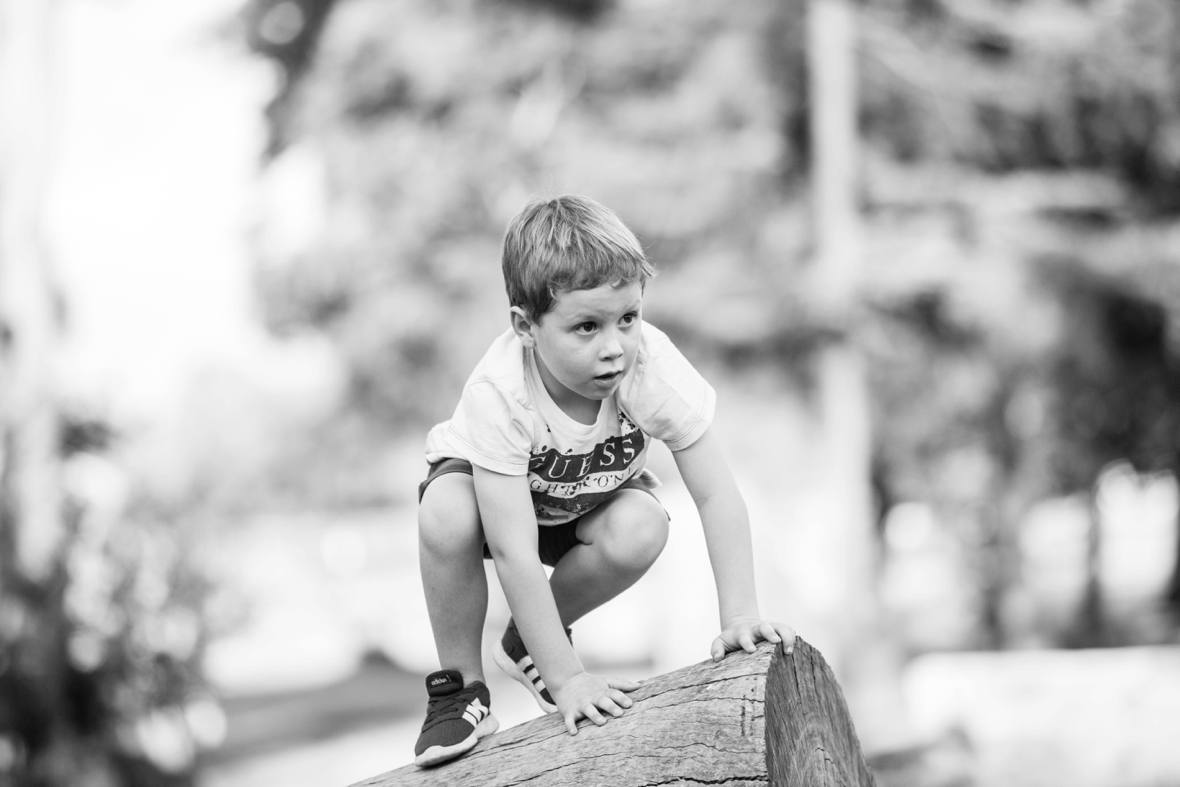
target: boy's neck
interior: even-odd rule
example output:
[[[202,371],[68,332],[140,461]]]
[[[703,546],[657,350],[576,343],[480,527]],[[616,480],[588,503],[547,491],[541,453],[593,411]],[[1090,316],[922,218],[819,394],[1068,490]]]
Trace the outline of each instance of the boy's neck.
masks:
[[[602,405],[601,401],[586,398],[570,390],[561,384],[549,371],[538,353],[533,352],[533,358],[543,385],[550,398],[558,408],[573,420],[584,425],[596,424]]]
[[[573,420],[584,425],[590,425],[596,423],[601,409],[601,401],[583,399],[578,396],[579,402],[570,404],[563,403],[554,398],[560,409]]]

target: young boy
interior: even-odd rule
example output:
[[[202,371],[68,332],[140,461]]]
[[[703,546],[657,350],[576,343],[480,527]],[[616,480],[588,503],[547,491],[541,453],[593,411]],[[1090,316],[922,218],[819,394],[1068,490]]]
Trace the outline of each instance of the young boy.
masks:
[[[508,224],[501,261],[510,304],[510,329],[496,339],[470,376],[451,419],[432,428],[426,441],[427,476],[419,490],[420,557],[425,596],[442,669],[427,676],[428,710],[415,751],[415,764],[430,766],[458,757],[497,729],[483,675],[481,636],[488,601],[483,559],[492,558],[513,616],[494,654],[495,663],[528,689],[544,711],[559,711],[571,736],[582,716],[599,725],[633,705],[626,693],[639,685],[587,673],[571,645],[570,625],[634,583],[652,564],[666,542],[669,516],[650,490],[659,482],[644,467],[650,439],[664,440],[700,513],[719,598],[721,631],[710,647],[714,661],[739,648],[753,652],[757,640],[794,641],[791,629],[761,619],[755,595],[750,532],[745,505],[711,428],[715,392],[663,334],[641,319],[645,283],[654,274],[636,238],[609,209],[585,197],[565,196],[529,204]]]

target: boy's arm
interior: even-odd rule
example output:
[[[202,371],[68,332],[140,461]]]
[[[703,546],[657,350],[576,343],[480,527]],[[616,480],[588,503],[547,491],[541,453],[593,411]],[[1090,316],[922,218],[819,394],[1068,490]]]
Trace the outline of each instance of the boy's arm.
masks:
[[[600,726],[606,721],[602,711],[616,717],[633,702],[622,693],[638,687],[633,682],[608,680],[588,674],[567,639],[538,551],[537,523],[528,488],[523,477],[503,475],[475,466],[473,472],[475,491],[485,535],[499,578],[517,627],[533,660],[550,690],[571,734],[576,734],[576,720],[584,715]]]
[[[742,649],[753,653],[757,641],[763,639],[777,643],[786,638],[789,652],[796,635],[790,627],[763,620],[759,612],[754,580],[751,536],[746,505],[716,438],[710,429],[690,446],[673,453],[679,472],[698,509],[718,594],[721,634],[712,643],[711,654],[715,662],[721,660],[727,651]]]

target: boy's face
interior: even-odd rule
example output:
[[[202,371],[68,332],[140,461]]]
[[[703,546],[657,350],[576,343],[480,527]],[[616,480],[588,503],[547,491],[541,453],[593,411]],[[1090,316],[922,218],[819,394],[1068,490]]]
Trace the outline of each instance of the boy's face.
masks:
[[[633,365],[639,345],[643,286],[639,281],[620,285],[604,284],[594,288],[561,292],[555,298],[553,307],[537,321],[530,320],[519,307],[512,310],[513,324],[525,345],[534,348],[541,376],[550,395],[567,413],[597,411],[596,403],[606,398],[618,388],[624,374]]]

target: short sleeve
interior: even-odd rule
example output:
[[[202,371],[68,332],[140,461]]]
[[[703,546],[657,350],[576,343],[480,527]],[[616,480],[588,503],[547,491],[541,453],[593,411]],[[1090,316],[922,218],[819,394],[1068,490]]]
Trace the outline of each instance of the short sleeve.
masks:
[[[643,323],[643,342],[634,371],[621,387],[621,403],[630,416],[643,431],[664,442],[670,450],[676,451],[689,447],[706,432],[713,420],[717,395],[712,387],[675,346],[667,336],[649,324]]]
[[[447,430],[447,438],[455,452],[475,465],[506,475],[524,475],[527,471],[532,439],[532,420],[527,409],[489,380],[470,382],[464,390]]]

